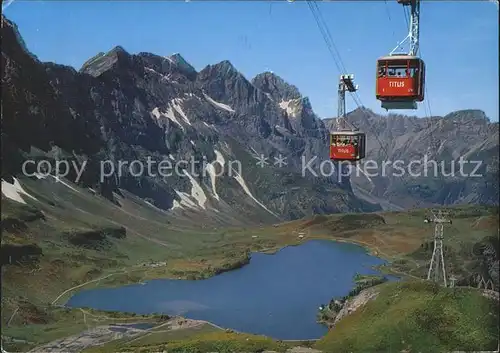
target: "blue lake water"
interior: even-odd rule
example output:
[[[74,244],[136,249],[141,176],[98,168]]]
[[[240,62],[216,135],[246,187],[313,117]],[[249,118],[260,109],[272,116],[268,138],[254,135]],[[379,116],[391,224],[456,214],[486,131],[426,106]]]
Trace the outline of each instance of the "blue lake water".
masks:
[[[379,274],[370,267],[383,264],[384,260],[370,255],[361,247],[351,244],[319,240],[313,240],[298,246],[287,247],[272,255],[257,253],[252,254],[250,263],[242,268],[204,280],[152,280],[143,285],[129,285],[116,288],[109,288],[85,290],[74,295],[66,304],[71,307],[88,307],[103,310],[134,312],[139,314],[162,313],[209,321],[220,326],[244,332],[269,336],[278,339],[316,339],[326,334],[327,328],[315,322],[319,305],[328,303],[332,297],[346,295],[354,286],[353,277],[356,273],[365,274]]]

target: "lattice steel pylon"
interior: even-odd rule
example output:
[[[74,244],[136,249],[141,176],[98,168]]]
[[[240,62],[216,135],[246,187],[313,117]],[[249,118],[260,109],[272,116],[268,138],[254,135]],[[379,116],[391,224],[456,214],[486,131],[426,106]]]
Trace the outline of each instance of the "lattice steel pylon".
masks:
[[[443,250],[444,228],[444,223],[451,223],[451,221],[444,216],[446,216],[440,209],[437,214],[433,211],[433,218],[426,221],[430,222],[435,223],[434,234],[434,247],[428,272],[427,280],[432,280],[438,283],[442,280],[445,287],[447,286],[447,282],[445,266],[444,254]]]

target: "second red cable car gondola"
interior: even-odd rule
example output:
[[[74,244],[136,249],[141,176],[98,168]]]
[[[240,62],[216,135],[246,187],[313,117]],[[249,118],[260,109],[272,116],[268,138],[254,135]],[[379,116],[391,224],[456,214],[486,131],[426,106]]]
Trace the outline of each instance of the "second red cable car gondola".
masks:
[[[336,161],[348,161],[355,162],[365,158],[365,152],[366,138],[364,133],[357,131],[335,131],[330,133],[330,159]]]
[[[358,86],[353,83],[354,75],[347,75],[345,74],[340,76],[340,79],[338,89],[338,107],[337,130],[330,133],[330,159],[338,162],[343,161],[356,162],[366,157],[365,156],[366,136],[353,125],[348,122],[346,118],[345,95],[346,92],[355,92],[358,90]]]

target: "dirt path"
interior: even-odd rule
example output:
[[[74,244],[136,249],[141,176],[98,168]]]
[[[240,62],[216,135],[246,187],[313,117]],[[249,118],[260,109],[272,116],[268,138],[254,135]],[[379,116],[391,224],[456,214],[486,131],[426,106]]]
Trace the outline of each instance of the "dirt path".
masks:
[[[100,281],[101,280],[108,278],[118,273],[113,273],[93,280],[91,280],[76,286],[70,288],[61,293],[51,304],[53,305],[63,296],[67,293],[73,290],[84,286],[91,283]],[[119,272],[122,273],[126,273],[124,272]]]
[[[13,319],[17,313],[19,309],[19,307],[17,307],[12,314],[7,323],[7,326],[10,326],[10,324]]]
[[[126,274],[131,271],[137,268],[141,268],[148,264],[142,263],[141,264],[137,264],[129,267],[123,268],[115,272],[109,274],[105,276],[92,280],[90,280],[81,284],[74,286],[62,292],[51,304],[53,305],[62,297],[69,292],[73,291],[74,290],[85,286],[91,283],[98,282],[100,281],[108,278],[115,275]]]
[[[153,333],[152,331],[154,328],[154,333],[163,332],[169,332],[172,330],[157,330],[157,329],[162,327],[168,325],[169,322],[164,323],[149,330],[146,330],[149,331],[149,332],[143,335],[137,335],[139,336],[126,343],[129,344],[133,342],[143,338],[152,334]]]

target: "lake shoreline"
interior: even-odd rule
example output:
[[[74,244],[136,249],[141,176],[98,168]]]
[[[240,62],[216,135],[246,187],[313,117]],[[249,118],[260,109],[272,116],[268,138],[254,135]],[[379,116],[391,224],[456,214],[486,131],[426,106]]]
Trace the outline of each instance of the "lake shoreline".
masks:
[[[319,339],[327,332],[316,327],[315,313],[311,314],[325,295],[344,295],[353,290],[352,277],[361,274],[372,275],[381,273],[375,268],[386,263],[383,259],[374,257],[361,245],[315,238],[306,239],[283,246],[276,246],[245,253],[244,259],[233,258],[233,265],[211,271],[213,275],[238,269],[249,263],[255,264],[249,271],[244,271],[249,288],[239,286],[240,290],[235,292],[234,285],[242,280],[239,274],[222,277],[214,281],[197,281],[193,278],[189,281],[170,280],[166,276],[142,283],[147,287],[125,285],[111,291],[75,294],[67,303],[67,307],[93,307],[101,310],[126,311],[140,313],[161,312],[171,315],[185,316],[188,318],[213,322],[227,329],[257,333],[281,340],[302,340]],[[242,323],[238,315],[230,315],[222,321],[218,314],[202,312],[200,308],[191,307],[195,302],[210,307],[219,305],[221,298],[225,298],[224,310],[229,313],[240,305],[237,300],[229,299],[239,297],[246,294],[255,296],[251,306],[253,321]],[[284,333],[283,329],[261,329],[262,323],[272,319],[276,328],[284,320],[288,321],[296,302],[295,297],[305,298],[306,292],[310,293],[300,306],[302,322]],[[139,305],[131,297],[118,306],[112,298],[118,296],[129,297],[128,293],[142,297],[150,295],[148,302]],[[276,293],[290,297],[290,304],[286,301],[281,301],[277,308],[271,304]],[[275,254],[288,248],[300,246],[301,250],[289,250],[274,259],[261,254]],[[318,282],[311,279],[311,273],[315,268],[318,276],[330,280]],[[295,279],[289,278],[304,278],[304,286],[300,289],[296,288]],[[286,314],[267,317],[267,307],[274,308],[272,312]],[[339,262],[345,265],[345,270],[336,266]],[[204,288],[213,288],[208,292],[204,293]],[[329,270],[332,266],[339,269],[335,271]],[[335,286],[331,288],[331,281],[336,282]],[[169,288],[166,293],[161,288]],[[268,288],[263,291],[255,288]],[[201,278],[207,279],[206,273]],[[157,306],[156,302],[165,304]],[[213,283],[217,283],[216,290]],[[270,286],[265,283],[274,283]],[[290,273],[296,274],[290,277]]]
[[[113,288],[130,285],[139,284],[144,284],[151,280],[187,279],[194,280],[208,279],[221,274],[243,268],[250,263],[253,254],[257,253],[271,255],[275,255],[281,251],[289,247],[296,247],[307,243],[314,240],[326,240],[341,243],[347,243],[362,247],[368,254],[373,255],[377,253],[368,246],[355,241],[350,241],[347,239],[335,239],[330,236],[314,235],[306,238],[298,239],[287,238],[286,241],[263,248],[255,248],[255,245],[250,242],[241,256],[231,257],[224,257],[221,266],[210,268],[210,265],[194,267],[197,269],[197,276],[193,278],[194,272],[186,272],[185,275],[178,275],[177,271],[182,269],[177,267],[175,261],[153,264],[138,264],[101,273],[99,277],[90,278],[88,282],[80,283],[62,292],[59,295],[48,307],[57,310],[57,308],[66,308],[72,310],[67,304],[70,298],[81,291],[92,289]],[[207,320],[204,320],[211,326],[216,327],[227,332],[235,331],[230,328],[223,328]],[[283,340],[292,342],[309,341],[314,341],[318,339],[302,339],[298,340]],[[219,253],[213,253],[212,256],[207,258],[209,262],[213,258],[218,258]],[[126,311],[119,311],[116,313],[126,313]],[[384,259],[376,255],[379,259]],[[186,320],[192,319],[184,318]]]
[[[83,290],[94,288],[107,288],[133,284],[144,284],[150,280],[173,279],[185,279],[197,271],[200,279],[209,278],[244,267],[248,262],[245,258],[245,248],[249,252],[273,255],[290,246],[296,247],[312,240],[326,240],[360,246],[368,253],[389,262],[385,264],[367,265],[385,274],[393,274],[403,279],[425,279],[425,260],[413,256],[414,252],[422,252],[427,240],[422,231],[416,224],[415,215],[387,213],[384,225],[373,228],[369,225],[352,223],[346,230],[333,221],[341,219],[334,215],[323,221],[324,225],[316,226],[305,221],[287,222],[271,226],[265,226],[239,231],[229,230],[207,243],[208,246],[197,252],[188,247],[184,253],[152,254],[150,258],[145,252],[150,248],[139,249],[131,256],[117,259],[111,266],[97,267],[85,260],[89,270],[82,268],[81,274],[74,271],[66,271],[72,276],[62,276],[55,278],[54,284],[45,290],[43,299],[30,298],[25,302],[14,301],[8,309],[4,322],[9,335],[19,340],[27,337],[28,329],[23,327],[23,320],[47,320],[43,324],[33,326],[37,331],[37,338],[29,341],[39,342],[49,336],[56,337],[55,332],[61,337],[82,325],[80,313],[75,310],[66,312],[60,305],[49,305],[53,300],[71,286],[77,287],[61,297],[55,304],[65,303],[69,297]],[[461,223],[461,218],[457,222],[457,229],[465,232],[476,231],[478,221],[474,218],[469,222],[468,218],[476,217],[474,213]],[[37,269],[27,268],[34,279],[34,283],[47,277],[40,274]],[[68,321],[66,328],[58,316],[68,319],[75,316],[74,311],[79,322]],[[52,256],[39,266],[50,269]],[[25,269],[18,267],[11,267],[21,274]],[[484,234],[477,234],[478,239]]]
[[[139,265],[124,268],[119,272],[113,272],[101,278],[94,278],[86,283],[99,282],[91,289],[104,288],[114,288],[118,286],[139,284],[143,284],[151,280],[173,280],[177,279],[184,280],[202,280],[211,278],[227,272],[238,270],[250,264],[252,253],[257,253],[269,255],[275,255],[279,252],[289,247],[296,247],[304,244],[310,241],[317,240],[324,240],[355,245],[362,248],[370,255],[381,259],[390,263],[390,256],[384,254],[372,247],[368,244],[357,240],[353,240],[342,238],[337,238],[317,236],[308,238],[304,238],[288,244],[280,245],[259,250],[251,250],[251,244],[244,257],[235,260],[225,267],[213,268],[211,272],[204,272],[203,269],[198,272],[196,277],[171,275],[169,276],[154,276],[143,281],[119,281],[115,284],[113,280],[103,281],[106,277],[110,277],[122,275],[126,275],[128,270],[141,273],[147,271],[149,268],[140,269]],[[85,283],[78,285],[78,291],[85,289]],[[68,294],[74,295],[74,292],[68,290]],[[69,298],[61,305],[65,306]],[[388,269],[384,269],[388,272],[392,272]],[[401,275],[400,273],[394,272],[396,274]],[[376,270],[382,271],[380,268]],[[175,271],[175,268],[170,269]]]
[[[252,251],[250,246],[244,257],[237,259],[225,267],[215,268],[209,273],[204,271],[203,269],[198,272],[196,277],[171,275],[169,276],[154,276],[145,280],[137,281],[123,281],[105,280],[108,278],[128,274],[128,270],[134,271],[135,274],[147,271],[148,268],[141,269],[140,265],[132,266],[127,268],[123,268],[120,272],[112,272],[100,278],[94,278],[87,282],[78,285],[78,291],[74,292],[69,290],[65,295],[71,295],[64,303],[57,306],[65,306],[70,297],[80,291],[85,289],[87,283],[98,283],[90,288],[92,289],[109,288],[115,288],[118,286],[144,284],[151,280],[202,280],[211,278],[224,273],[234,271],[242,268],[250,264],[252,253],[259,253],[269,255],[274,255],[283,250],[289,247],[296,247],[304,244],[310,241],[317,240],[324,240],[355,245],[362,248],[370,255],[382,259],[390,264],[390,257],[378,251],[366,243],[355,240],[351,240],[343,238],[337,238],[317,236],[308,238],[304,238],[291,243]],[[390,271],[390,268],[383,271],[379,267],[385,265],[379,265],[376,269],[384,273],[401,275],[401,273]],[[171,270],[175,271],[175,267]]]

